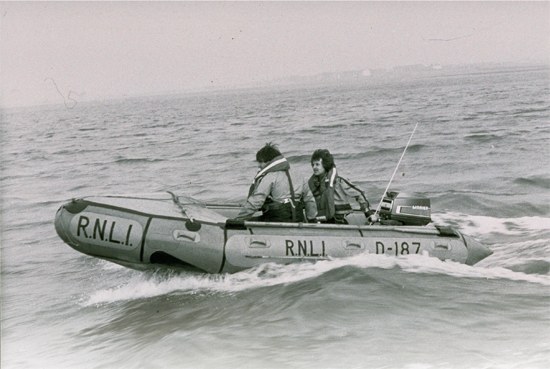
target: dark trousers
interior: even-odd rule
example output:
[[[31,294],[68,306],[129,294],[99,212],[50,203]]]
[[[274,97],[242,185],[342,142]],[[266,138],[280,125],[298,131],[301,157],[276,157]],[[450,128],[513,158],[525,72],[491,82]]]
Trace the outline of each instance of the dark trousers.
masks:
[[[292,211],[292,205],[289,203],[273,203],[273,202],[264,207],[263,211],[263,215],[259,219],[260,221],[271,222],[293,222]],[[299,222],[303,221],[303,212],[302,208],[301,203],[297,203],[295,209],[296,218],[295,222]]]

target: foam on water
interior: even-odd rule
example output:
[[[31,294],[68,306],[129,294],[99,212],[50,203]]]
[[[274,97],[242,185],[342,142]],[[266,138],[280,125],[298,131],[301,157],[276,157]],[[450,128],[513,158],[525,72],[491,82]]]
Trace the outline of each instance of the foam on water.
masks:
[[[433,220],[439,224],[443,224],[458,225],[461,231],[466,234],[476,236],[485,235],[491,233],[512,236],[530,234],[537,232],[550,232],[550,218],[536,216],[513,218],[500,218],[485,216],[479,216],[453,212],[448,212],[443,214],[432,214]]]
[[[201,293],[233,293],[246,290],[272,286],[290,284],[318,277],[338,268],[351,267],[364,269],[375,268],[388,270],[398,268],[405,272],[423,274],[438,274],[461,278],[502,279],[540,284],[546,286],[550,286],[550,276],[526,274],[501,267],[493,267],[487,268],[467,265],[450,261],[444,261],[425,255],[412,255],[397,258],[384,255],[363,254],[354,257],[307,263],[283,265],[270,263],[261,265],[252,269],[233,274],[208,275],[186,274],[158,275],[138,274],[131,278],[129,282],[115,288],[105,289],[94,292],[87,300],[83,299],[82,304],[85,306],[129,300],[142,299],[174,293],[196,294]]]

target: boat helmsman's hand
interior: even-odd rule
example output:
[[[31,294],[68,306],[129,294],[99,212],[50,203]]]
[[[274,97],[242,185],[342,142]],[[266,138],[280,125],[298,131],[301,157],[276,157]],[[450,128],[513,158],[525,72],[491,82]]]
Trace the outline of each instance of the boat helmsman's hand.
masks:
[[[367,215],[367,213],[366,212],[367,217],[367,221],[371,224],[375,223],[379,221],[379,216],[374,212],[371,214]]]

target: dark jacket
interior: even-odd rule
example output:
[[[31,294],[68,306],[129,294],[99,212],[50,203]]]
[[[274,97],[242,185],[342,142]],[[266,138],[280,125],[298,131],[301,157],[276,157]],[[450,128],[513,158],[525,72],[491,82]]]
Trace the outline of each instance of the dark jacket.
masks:
[[[312,175],[308,181],[308,185],[317,203],[318,217],[325,216],[327,221],[335,219],[340,221],[346,215],[352,211],[352,207],[350,202],[350,198],[354,198],[359,204],[362,209],[366,209],[368,205],[363,193],[359,188],[343,178],[338,176],[336,168],[334,166],[330,171],[320,176]]]

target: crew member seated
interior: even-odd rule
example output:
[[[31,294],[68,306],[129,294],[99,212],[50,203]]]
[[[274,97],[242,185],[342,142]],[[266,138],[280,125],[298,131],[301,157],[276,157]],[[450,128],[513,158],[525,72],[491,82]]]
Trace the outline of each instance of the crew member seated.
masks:
[[[361,189],[349,181],[342,177],[338,176],[333,156],[327,149],[318,149],[312,155],[311,162],[313,173],[308,182],[308,185],[313,194],[316,201],[318,213],[317,219],[322,222],[343,224],[348,223],[345,217],[353,211],[349,198],[354,198],[359,204],[360,210],[364,212],[369,216],[369,203]]]
[[[251,220],[277,222],[300,222],[315,219],[317,212],[317,208],[314,197],[305,181],[295,188],[290,174],[290,165],[275,145],[268,143],[256,153],[259,170],[255,176],[249,191],[246,203],[235,219],[240,220]],[[257,218],[253,217],[254,213],[261,210],[263,214]]]

